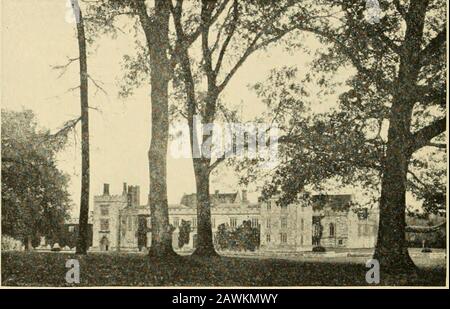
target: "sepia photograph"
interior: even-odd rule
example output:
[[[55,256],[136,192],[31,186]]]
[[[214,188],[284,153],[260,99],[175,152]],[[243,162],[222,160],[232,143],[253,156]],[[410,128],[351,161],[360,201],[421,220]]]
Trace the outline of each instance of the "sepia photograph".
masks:
[[[448,114],[447,97],[448,61],[447,30],[448,2],[444,0],[0,0],[1,17],[1,289],[40,288],[121,288],[171,289],[166,302],[174,304],[278,304],[282,296],[276,290],[313,288],[368,289],[419,288],[448,289]],[[234,288],[228,293],[216,291],[214,299],[200,293],[191,296],[185,289]]]

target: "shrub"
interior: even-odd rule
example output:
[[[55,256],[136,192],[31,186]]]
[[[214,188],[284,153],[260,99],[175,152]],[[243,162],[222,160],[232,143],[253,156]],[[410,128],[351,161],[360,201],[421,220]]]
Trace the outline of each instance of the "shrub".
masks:
[[[181,248],[186,244],[188,244],[190,239],[190,234],[191,230],[190,223],[189,221],[181,220],[181,224],[179,228],[178,243],[178,247]]]
[[[7,235],[2,235],[1,240],[1,250],[4,251],[23,251],[24,249],[24,247],[21,241],[15,239]]]
[[[215,240],[217,246],[219,250],[244,250],[255,251],[259,247],[260,243],[260,235],[259,228],[255,228],[251,226],[251,221],[249,220],[247,221],[243,221],[242,225],[233,230],[228,226],[224,224],[219,225]]]
[[[318,253],[322,252],[326,252],[326,249],[324,247],[320,246],[315,246],[314,248],[313,246],[312,252],[320,252]]]

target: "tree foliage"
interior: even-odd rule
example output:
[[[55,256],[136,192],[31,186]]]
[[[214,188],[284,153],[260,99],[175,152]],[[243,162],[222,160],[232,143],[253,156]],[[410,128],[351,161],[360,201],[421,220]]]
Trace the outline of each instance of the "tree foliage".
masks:
[[[70,200],[67,188],[69,178],[56,167],[56,154],[64,145],[67,137],[63,134],[54,136],[47,130],[40,129],[37,125],[34,113],[28,109],[19,112],[2,110],[2,202],[2,233],[16,238],[28,243],[39,235],[53,238],[59,234],[63,224],[68,215]]]
[[[213,254],[212,235],[210,223],[209,178],[210,174],[226,157],[218,157],[213,163],[209,156],[204,156],[200,149],[204,149],[206,140],[211,134],[204,129],[216,120],[219,112],[230,113],[229,108],[220,103],[220,96],[230,81],[239,69],[251,55],[286,37],[299,26],[311,27],[323,12],[323,5],[328,1],[297,1],[293,0],[273,1],[260,0],[246,1],[229,0],[207,1],[170,1],[171,22],[169,42],[165,42],[171,70],[168,74],[173,74],[174,80],[172,84],[175,107],[171,109],[178,111],[187,119],[189,125],[191,150],[195,154],[202,153],[201,157],[194,158],[193,162],[197,186],[199,234],[197,251],[206,254]],[[143,20],[142,16],[148,14],[150,24],[155,18],[155,6],[144,4],[144,1],[133,1],[101,0],[93,3],[88,10],[91,20],[92,29],[115,33],[121,29],[113,22],[122,16],[130,17],[134,20]],[[127,95],[131,94],[134,88],[147,81],[151,68],[147,65],[150,55],[145,45],[151,46],[152,41],[143,26],[144,33],[147,39],[147,44],[143,44],[139,31],[133,33],[136,40],[137,51],[136,55],[127,55],[125,65],[126,72],[122,94]],[[198,143],[197,133],[192,120],[196,116],[201,116],[202,142]],[[139,8],[145,7],[145,14]],[[134,23],[134,30],[140,29]]]
[[[378,191],[386,160],[387,130],[390,120],[393,95],[396,95],[401,58],[407,52],[402,44],[405,40],[405,22],[404,17],[407,7],[380,0],[381,10],[385,13],[378,23],[370,24],[365,18],[365,1],[334,1],[329,7],[339,8],[338,18],[322,19],[322,24],[316,27],[298,28],[314,35],[324,43],[327,48],[319,50],[308,74],[299,82],[291,67],[273,71],[266,81],[253,86],[256,92],[270,108],[273,119],[280,127],[285,135],[280,138],[280,164],[275,170],[272,180],[265,188],[265,197],[283,191],[283,203],[291,202],[307,185],[320,191],[325,179],[335,179],[339,185],[356,184]],[[445,14],[438,1],[432,1],[428,7],[424,33],[418,78],[411,92],[414,109],[411,116],[410,137],[409,141],[412,154],[408,170],[408,188],[416,197],[425,201],[424,207],[427,212],[445,208],[442,198],[445,194],[445,138],[442,133],[445,129],[445,73],[446,69],[445,52]],[[341,91],[337,108],[328,112],[317,114],[309,111],[315,102],[304,89],[313,84],[328,92]],[[341,68],[353,68],[357,71],[340,87],[331,84],[336,74],[342,73]],[[282,94],[292,93],[292,89],[300,89],[302,95],[288,96]],[[298,47],[294,40],[289,42],[289,48],[296,50]]]
[[[189,243],[190,236],[191,230],[190,222],[185,220],[181,220],[181,224],[179,228],[178,243],[179,248],[181,248],[185,245]]]
[[[405,226],[406,192],[409,187],[418,183],[426,189],[412,191],[427,198],[427,205],[437,205],[434,191],[443,187],[424,186],[420,178],[416,176],[414,168],[421,167],[424,175],[427,166],[423,152],[429,146],[444,150],[443,134],[446,130],[446,25],[445,2],[440,0],[378,1],[380,10],[375,20],[367,18],[367,2],[361,0],[329,1],[329,10],[338,9],[337,14],[312,27],[300,25],[298,29],[312,34],[329,47],[318,51],[318,57],[312,68],[318,85],[329,87],[324,80],[327,74],[333,76],[341,68],[351,66],[357,71],[345,84],[350,89],[340,95],[340,109],[322,120],[318,115],[308,127],[302,126],[302,121],[296,123],[302,132],[312,129],[315,134],[308,133],[303,136],[293,128],[287,132],[286,141],[297,146],[285,148],[293,151],[284,162],[285,166],[276,172],[272,186],[272,193],[281,187],[289,192],[287,199],[293,199],[300,190],[304,189],[305,183],[337,176],[345,180],[349,174],[353,177],[362,171],[362,176],[380,175],[368,184],[376,185],[379,181],[379,199],[380,219],[375,256],[383,264],[385,271],[412,270],[414,265],[408,254],[405,238]],[[303,164],[313,146],[313,164]],[[302,143],[312,135],[318,139],[309,145]],[[289,47],[296,47],[295,43]]]
[[[251,220],[244,220],[241,225],[236,228],[231,228],[226,224],[220,224],[216,233],[215,242],[219,250],[237,250],[254,251],[259,248],[260,244],[260,227],[252,227]]]

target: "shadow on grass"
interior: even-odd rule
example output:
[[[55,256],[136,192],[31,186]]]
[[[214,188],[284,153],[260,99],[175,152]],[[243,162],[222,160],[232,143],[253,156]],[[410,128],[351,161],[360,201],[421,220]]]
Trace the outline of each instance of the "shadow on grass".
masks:
[[[74,286],[65,282],[65,275],[68,270],[65,266],[68,259],[78,259],[80,264],[80,286],[367,286],[365,279],[367,269],[364,264],[354,263],[334,263],[329,261],[323,262],[316,261],[312,262],[296,261],[280,259],[264,259],[229,257],[222,257],[207,258],[184,256],[169,260],[149,259],[147,255],[119,253],[102,254],[98,253],[91,253],[85,256],[78,256],[70,253],[8,252],[2,252],[2,285],[9,286]],[[434,286],[445,286],[445,269],[441,267],[421,268],[418,274],[412,276],[400,275],[381,275],[381,285]]]

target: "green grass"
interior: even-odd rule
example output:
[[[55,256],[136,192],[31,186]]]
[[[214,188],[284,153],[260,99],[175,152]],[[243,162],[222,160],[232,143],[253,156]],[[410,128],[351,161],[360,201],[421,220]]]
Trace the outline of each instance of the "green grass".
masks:
[[[66,271],[65,264],[67,259],[75,258],[79,260],[81,283],[77,286],[319,286],[347,286],[351,285],[366,286],[365,275],[367,270],[363,262],[358,261],[354,262],[338,263],[328,260],[324,261],[303,261],[268,258],[261,259],[234,257],[198,258],[187,256],[180,257],[172,261],[166,261],[151,260],[144,254],[111,254],[91,253],[86,256],[78,256],[69,253],[9,252],[2,252],[1,274],[3,286],[73,286],[66,283],[65,278]],[[381,276],[381,285],[400,285],[441,286],[445,285],[445,268],[441,266],[421,267],[418,274],[413,276]]]

